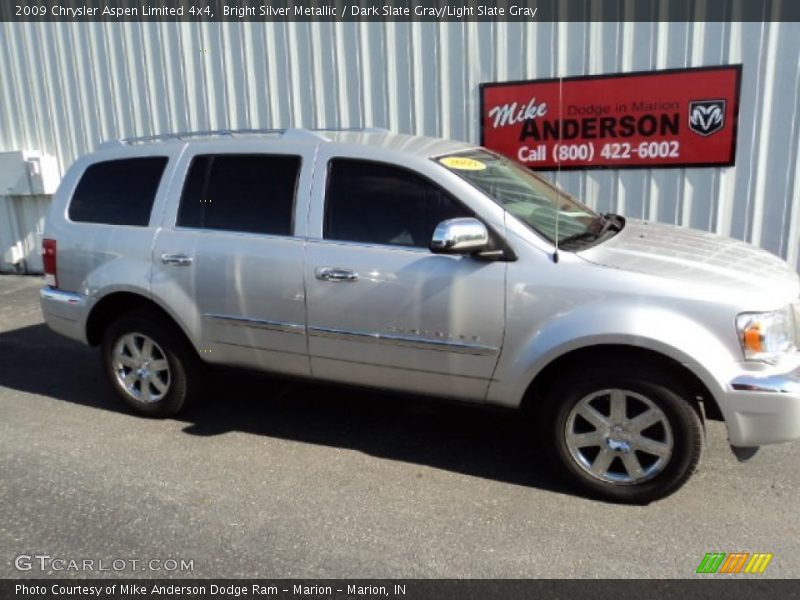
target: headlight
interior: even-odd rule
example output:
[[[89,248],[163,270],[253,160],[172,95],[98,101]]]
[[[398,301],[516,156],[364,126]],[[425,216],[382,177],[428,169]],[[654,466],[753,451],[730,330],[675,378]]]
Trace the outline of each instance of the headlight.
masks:
[[[795,336],[795,322],[793,305],[790,305],[781,310],[764,313],[745,313],[738,315],[736,322],[740,341],[746,360],[755,360],[767,362],[776,362],[782,355],[796,351]]]

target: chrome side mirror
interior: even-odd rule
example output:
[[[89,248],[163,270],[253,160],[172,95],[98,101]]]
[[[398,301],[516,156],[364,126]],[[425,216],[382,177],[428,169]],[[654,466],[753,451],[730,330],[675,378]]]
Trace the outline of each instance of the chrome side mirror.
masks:
[[[436,226],[430,245],[430,250],[435,253],[452,254],[471,254],[486,249],[489,243],[489,237],[487,228],[482,222],[474,218],[456,218],[443,221]]]

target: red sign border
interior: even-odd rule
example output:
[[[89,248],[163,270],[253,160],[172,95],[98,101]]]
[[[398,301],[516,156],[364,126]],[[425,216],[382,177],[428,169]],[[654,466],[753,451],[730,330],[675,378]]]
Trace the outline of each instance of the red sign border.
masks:
[[[659,75],[688,72],[697,72],[713,70],[736,70],[735,97],[735,109],[733,113],[733,125],[731,151],[728,161],[722,162],[696,163],[680,163],[645,165],[580,165],[564,166],[553,168],[538,168],[531,166],[526,167],[534,171],[551,171],[610,170],[698,168],[717,167],[726,167],[735,166],[735,161],[738,139],[738,127],[740,103],[740,97],[743,63],[721,65],[667,69],[659,70],[647,70],[618,73],[612,73],[528,80],[515,80],[499,82],[489,82],[479,83],[480,137],[480,145],[484,147],[485,137],[485,97],[484,90],[488,88],[517,85],[550,83],[558,81],[568,82],[601,79],[615,79],[647,75]]]

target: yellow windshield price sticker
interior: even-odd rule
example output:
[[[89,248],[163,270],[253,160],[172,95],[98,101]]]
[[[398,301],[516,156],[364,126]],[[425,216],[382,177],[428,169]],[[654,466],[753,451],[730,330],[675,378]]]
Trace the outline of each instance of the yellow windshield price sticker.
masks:
[[[471,158],[454,156],[441,158],[439,162],[443,165],[449,168],[459,170],[469,170],[474,171],[486,169],[486,164],[480,161]]]

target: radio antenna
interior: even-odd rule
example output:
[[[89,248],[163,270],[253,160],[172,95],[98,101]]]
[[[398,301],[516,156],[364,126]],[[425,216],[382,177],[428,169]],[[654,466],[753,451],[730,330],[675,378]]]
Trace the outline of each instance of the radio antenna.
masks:
[[[554,264],[559,262],[559,235],[560,205],[561,190],[560,185],[561,161],[558,155],[560,153],[555,153],[557,166],[556,179],[556,202],[555,209],[556,213],[555,224],[555,249],[553,255]],[[561,132],[563,132],[563,121],[562,117],[563,111],[563,77],[559,74],[558,81],[558,93],[559,121],[560,123],[558,141],[559,148],[561,144]]]

